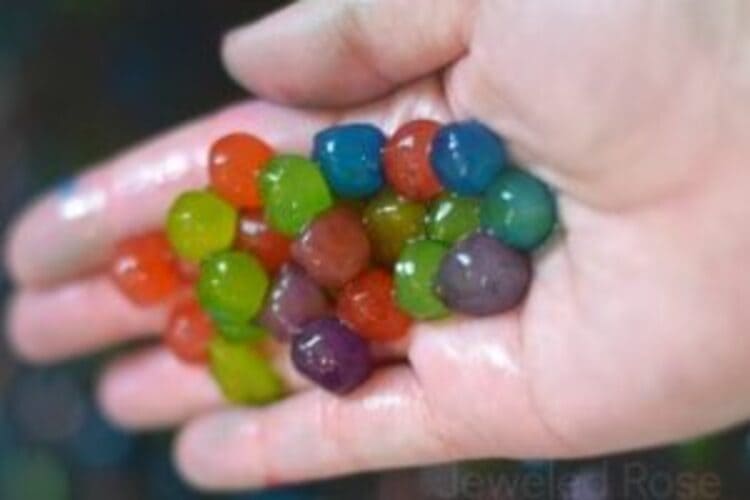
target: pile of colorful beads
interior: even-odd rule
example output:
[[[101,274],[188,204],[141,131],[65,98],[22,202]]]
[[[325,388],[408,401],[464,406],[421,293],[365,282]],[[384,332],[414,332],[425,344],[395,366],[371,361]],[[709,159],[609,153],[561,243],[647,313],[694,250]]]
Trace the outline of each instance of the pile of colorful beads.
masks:
[[[546,241],[556,225],[556,200],[546,184],[511,165],[503,141],[476,120],[442,125],[425,119],[406,123],[388,140],[380,130],[368,124],[347,124],[324,130],[315,137],[312,158],[276,153],[260,139],[240,132],[221,138],[211,148],[209,160],[210,188],[181,194],[169,211],[165,231],[135,237],[119,245],[112,266],[115,282],[131,300],[144,307],[176,301],[164,341],[179,358],[190,363],[208,363],[228,400],[258,405],[280,398],[283,384],[269,362],[269,339],[291,343],[292,362],[300,373],[329,391],[345,394],[363,383],[375,367],[369,343],[394,341],[407,335],[413,321],[445,318],[451,311],[472,316],[494,315],[512,309],[524,299],[532,276],[529,253]],[[179,300],[175,298],[188,282],[196,292]]]

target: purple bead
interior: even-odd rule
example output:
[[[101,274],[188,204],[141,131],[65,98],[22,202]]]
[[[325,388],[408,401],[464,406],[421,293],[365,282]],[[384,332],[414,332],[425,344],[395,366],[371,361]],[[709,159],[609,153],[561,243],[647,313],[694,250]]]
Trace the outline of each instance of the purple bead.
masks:
[[[259,321],[266,328],[280,341],[285,342],[301,332],[303,325],[328,313],[329,307],[327,299],[323,291],[303,269],[297,265],[289,263],[283,266],[272,288]]]
[[[531,278],[531,268],[529,259],[526,255],[504,245],[494,238],[481,233],[477,233],[460,242],[447,254],[442,263],[436,281],[437,292],[447,306],[455,311],[474,316],[485,316],[497,314],[510,310],[523,300],[528,290]]]
[[[331,317],[316,320],[306,325],[301,333],[293,338],[291,352],[293,363],[298,371],[322,387],[332,392],[342,394],[352,391],[366,380],[372,372],[374,363],[367,342],[337,319]]]

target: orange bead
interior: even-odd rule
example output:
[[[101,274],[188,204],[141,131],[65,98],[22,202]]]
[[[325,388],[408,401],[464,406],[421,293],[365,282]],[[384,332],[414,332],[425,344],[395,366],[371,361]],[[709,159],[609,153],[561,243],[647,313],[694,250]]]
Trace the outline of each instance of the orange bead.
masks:
[[[161,233],[151,233],[124,241],[117,246],[111,268],[111,274],[114,281],[123,294],[136,304],[144,306],[151,306],[160,303],[176,292],[182,281],[178,262],[165,236]]]
[[[262,203],[257,182],[258,175],[273,155],[273,150],[267,145],[256,137],[242,133],[234,133],[221,138],[213,144],[209,156],[209,169],[211,185],[217,194],[238,208],[247,208],[252,209],[261,207]]]
[[[393,295],[393,277],[387,272],[380,269],[367,271],[345,286],[338,298],[337,313],[340,319],[365,338],[374,341],[390,341],[398,339],[407,334],[411,324],[411,318],[398,308]]]
[[[212,338],[215,334],[215,329],[213,323],[208,314],[203,311],[196,299],[192,298],[178,304],[171,315],[164,339],[166,344],[178,358],[188,363],[204,363],[208,361],[209,355],[209,345]]]
[[[276,274],[283,264],[290,260],[292,240],[280,233],[271,229],[267,224],[261,214],[257,212],[247,212],[240,215],[239,226],[235,246],[239,249],[253,253],[261,262],[269,273]]]
[[[442,192],[443,188],[431,165],[430,158],[431,147],[433,139],[440,127],[439,123],[429,120],[417,120],[407,123],[397,130],[384,149],[384,166],[386,178],[396,192],[409,199],[420,201],[428,201]]]

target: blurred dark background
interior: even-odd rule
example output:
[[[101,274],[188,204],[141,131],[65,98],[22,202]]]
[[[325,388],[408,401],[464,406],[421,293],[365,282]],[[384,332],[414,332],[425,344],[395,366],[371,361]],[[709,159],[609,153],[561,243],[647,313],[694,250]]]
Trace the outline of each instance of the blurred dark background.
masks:
[[[551,500],[658,499],[750,499],[750,434],[744,428],[665,449],[592,461],[567,463],[486,461],[349,478],[271,492],[206,496],[192,491],[179,480],[170,462],[170,434],[128,435],[106,424],[92,402],[92,391],[98,368],[109,354],[43,369],[20,365],[3,346],[0,350],[0,500],[170,500],[216,498],[249,499],[380,499],[384,500],[453,499]],[[278,7],[285,2],[269,0],[0,0],[0,224],[4,233],[11,215],[34,195],[69,176],[86,165],[152,133],[243,96],[224,74],[216,52],[224,30]],[[0,292],[5,300],[11,285],[3,278]]]

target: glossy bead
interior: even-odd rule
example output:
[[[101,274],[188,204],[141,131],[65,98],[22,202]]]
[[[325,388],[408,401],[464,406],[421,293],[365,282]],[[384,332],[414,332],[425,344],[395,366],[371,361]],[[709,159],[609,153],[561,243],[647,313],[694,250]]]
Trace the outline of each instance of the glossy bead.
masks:
[[[334,318],[323,318],[307,324],[301,333],[293,338],[291,352],[294,365],[299,372],[327,390],[335,393],[344,394],[352,391],[366,380],[372,372],[374,363],[366,341],[338,320]]]
[[[266,330],[256,325],[245,322],[217,322],[216,327],[220,335],[221,335],[226,339],[233,342],[257,342],[266,339],[268,335]]]
[[[396,298],[400,307],[413,317],[422,320],[435,319],[448,315],[448,310],[434,291],[436,277],[442,261],[448,250],[446,246],[438,242],[426,240],[419,240],[408,244],[404,249],[395,267],[395,282]]]
[[[273,155],[272,149],[261,140],[251,135],[243,133],[234,133],[221,138],[212,145],[209,155],[209,171],[212,188],[223,198],[238,208],[252,209],[259,208],[262,204],[259,189],[257,183],[260,172]]]
[[[181,282],[180,268],[167,240],[162,233],[151,233],[124,241],[116,247],[111,267],[111,276],[120,291],[134,303],[143,306],[156,305],[171,296],[177,289]]]
[[[485,126],[476,121],[466,121],[445,125],[435,136],[431,153],[431,162],[438,177],[445,188],[460,195],[473,196],[483,193],[501,170],[508,165],[508,156],[502,139]]]
[[[202,191],[191,191],[180,196],[172,206],[168,216],[167,231],[170,242],[179,256],[194,262],[201,261],[213,253],[230,248],[235,238],[237,219],[237,213],[231,205],[213,193]]]
[[[313,279],[323,286],[335,288],[343,285],[352,279],[367,267],[370,260],[370,241],[359,216],[354,212],[344,207],[337,207],[323,214],[311,223],[292,247],[292,256],[307,272]]]
[[[430,239],[450,244],[454,243],[474,232],[479,226],[480,203],[477,198],[462,197],[452,194],[442,195],[433,205],[427,219],[427,234]]]
[[[291,263],[282,267],[272,287],[260,318],[259,322],[271,332],[277,340],[284,342],[298,334],[306,323],[324,316],[328,313],[329,309],[328,301],[324,292],[307,274],[302,268],[295,264]]]
[[[437,279],[437,291],[447,305],[455,311],[474,316],[485,316],[502,313],[515,307],[522,301],[528,290],[531,278],[531,268],[529,259],[526,255],[503,244],[488,235],[477,233],[460,242],[450,251],[441,264]]]
[[[341,320],[352,328],[355,332],[372,341],[391,341],[404,337],[408,332],[411,325],[411,319],[397,306],[393,292],[394,284],[392,276],[386,271],[379,269],[373,269],[362,274],[353,281],[345,286],[338,298],[337,309],[337,315]]]
[[[389,265],[396,261],[405,245],[408,241],[424,235],[426,210],[422,204],[407,200],[391,191],[386,190],[373,199],[366,208],[363,216],[366,229],[372,245],[373,254],[377,261],[385,265]]]
[[[261,262],[269,273],[274,274],[291,258],[291,248],[292,240],[280,233],[271,229],[265,221],[262,214],[258,212],[245,212],[240,215],[235,248],[249,252],[255,255]]]
[[[187,363],[206,363],[209,358],[209,344],[215,333],[214,325],[211,319],[202,309],[200,305],[196,300],[192,298],[179,303],[171,314],[164,338],[165,343],[176,356]]]
[[[555,197],[546,184],[532,175],[517,169],[508,169],[498,176],[485,194],[481,208],[481,221],[483,229],[503,242],[517,249],[529,251],[538,247],[546,241],[556,225],[557,213]]]
[[[268,286],[268,278],[260,262],[254,257],[244,252],[232,251],[226,251],[212,256],[202,265],[200,278],[198,284],[198,295],[203,308],[219,323],[241,323],[246,322],[253,318],[261,308]]]
[[[388,142],[383,153],[385,175],[391,187],[399,194],[409,199],[420,201],[427,201],[438,195],[443,189],[431,165],[430,156],[433,140],[440,127],[439,123],[429,120],[416,120],[407,123],[397,130]]]
[[[320,166],[332,190],[339,196],[345,198],[361,198],[370,196],[378,192],[384,184],[381,154],[386,138],[378,128],[368,124],[347,124],[328,128],[318,133],[314,139],[313,158]]]
[[[295,235],[302,231],[316,216],[330,208],[333,202],[331,194],[324,178],[317,165],[304,157],[293,155],[281,155],[272,159],[261,174],[260,179],[262,197],[265,204],[265,211],[266,219],[273,228],[287,235]]]
[[[220,336],[215,336],[210,345],[211,370],[225,397],[231,402],[242,404],[254,404],[259,405],[268,403],[278,400],[283,394],[283,383],[271,365],[258,350],[243,342],[231,342]]]

